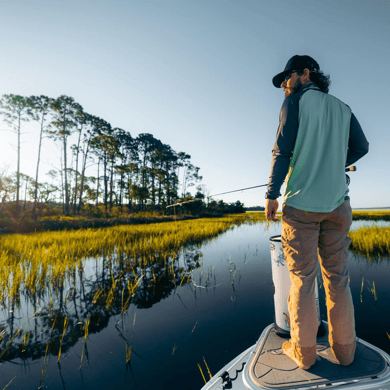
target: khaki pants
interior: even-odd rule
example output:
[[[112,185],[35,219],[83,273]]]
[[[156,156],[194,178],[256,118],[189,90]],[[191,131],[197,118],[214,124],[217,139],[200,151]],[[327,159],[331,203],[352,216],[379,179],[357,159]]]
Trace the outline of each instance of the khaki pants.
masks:
[[[290,317],[291,344],[295,355],[300,362],[311,365],[316,362],[316,338],[318,327],[317,313],[315,299],[315,280],[317,272],[317,257],[320,262],[325,290],[329,330],[329,342],[336,359],[343,365],[348,365],[353,362],[356,346],[356,339],[353,303],[349,285],[349,275],[347,269],[347,250],[352,240],[347,236],[352,222],[352,211],[349,199],[336,209],[329,213],[306,212],[283,204],[282,225],[282,235],[281,239],[283,250],[290,273],[291,287],[288,301]]]

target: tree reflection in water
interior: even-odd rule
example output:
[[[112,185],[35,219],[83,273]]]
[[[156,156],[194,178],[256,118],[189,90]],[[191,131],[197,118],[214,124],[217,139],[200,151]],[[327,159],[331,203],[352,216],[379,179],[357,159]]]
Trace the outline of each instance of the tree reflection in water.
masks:
[[[46,287],[43,291],[39,289],[34,293],[21,289],[17,296],[7,298],[8,304],[3,303],[1,310],[0,335],[0,361],[9,361],[20,357],[27,365],[27,359],[35,360],[43,357],[48,353],[57,357],[61,348],[62,356],[85,335],[97,333],[107,326],[112,316],[125,314],[131,304],[139,308],[149,308],[166,297],[175,289],[191,281],[191,271],[199,266],[199,246],[187,249],[179,255],[164,255],[157,253],[152,256],[140,256],[136,259],[122,255],[106,254],[98,258],[86,260],[85,265],[79,263],[58,282]]]

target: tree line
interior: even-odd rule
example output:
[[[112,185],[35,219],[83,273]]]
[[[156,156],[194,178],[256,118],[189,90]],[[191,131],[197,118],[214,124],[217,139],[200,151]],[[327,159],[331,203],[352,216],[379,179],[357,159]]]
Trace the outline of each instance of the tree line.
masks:
[[[112,125],[103,119],[85,112],[82,106],[71,97],[63,95],[55,99],[45,96],[23,96],[10,94],[1,96],[0,105],[0,113],[10,128],[17,136],[17,169],[15,175],[0,174],[0,194],[2,202],[13,202],[15,216],[19,216],[21,211],[21,186],[24,185],[25,201],[28,195],[32,205],[31,214],[35,217],[43,204],[62,204],[62,212],[66,215],[79,215],[84,206],[103,204],[106,215],[114,206],[125,207],[131,212],[144,210],[146,206],[153,210],[161,210],[178,199],[189,195],[188,188],[200,182],[203,178],[199,174],[200,168],[190,163],[191,156],[183,152],[175,152],[170,145],[164,143],[148,133],[143,133],[134,138],[130,132]],[[21,142],[22,137],[21,128],[22,122],[37,121],[39,125],[39,138],[35,174],[33,178],[20,172]],[[52,177],[52,183],[41,182],[39,169],[42,155],[42,141],[43,137],[49,137],[61,147],[60,167],[49,171],[48,175]],[[87,168],[95,166],[96,175],[87,175]],[[182,178],[181,185],[181,194],[179,194],[179,172]],[[76,143],[71,144],[70,137],[75,135]],[[72,163],[69,165],[70,156]]]

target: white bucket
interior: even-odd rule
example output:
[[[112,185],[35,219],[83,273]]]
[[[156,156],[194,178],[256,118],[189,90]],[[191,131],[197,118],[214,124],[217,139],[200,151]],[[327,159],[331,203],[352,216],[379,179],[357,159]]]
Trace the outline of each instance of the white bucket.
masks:
[[[272,271],[272,275],[274,288],[275,320],[275,330],[277,334],[283,337],[290,337],[290,317],[288,309],[288,298],[291,284],[289,272],[286,262],[282,247],[281,236],[279,235],[270,237]],[[318,337],[323,334],[324,328],[321,320],[319,303],[318,284],[318,277],[315,278],[315,293],[319,328]]]

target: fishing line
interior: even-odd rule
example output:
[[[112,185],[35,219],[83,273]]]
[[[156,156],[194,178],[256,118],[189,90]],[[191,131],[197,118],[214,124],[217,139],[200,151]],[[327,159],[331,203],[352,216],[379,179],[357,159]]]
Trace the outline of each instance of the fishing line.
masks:
[[[250,189],[257,188],[265,186],[268,186],[268,184],[264,184],[264,185],[255,186],[241,189],[236,190],[222,193],[211,195],[210,196],[210,197],[215,196],[226,194],[230,193],[237,192]]]
[[[256,186],[240,189],[231,191],[207,196],[207,198],[211,198],[211,197],[225,194],[242,191],[245,190],[266,186],[269,184],[265,184],[263,185]],[[186,202],[177,203],[172,205],[166,206],[166,208],[180,205],[196,201],[200,201],[203,199],[193,199],[195,200],[184,201]]]

